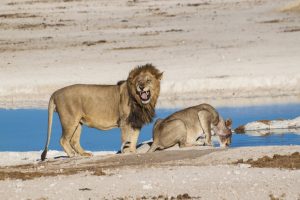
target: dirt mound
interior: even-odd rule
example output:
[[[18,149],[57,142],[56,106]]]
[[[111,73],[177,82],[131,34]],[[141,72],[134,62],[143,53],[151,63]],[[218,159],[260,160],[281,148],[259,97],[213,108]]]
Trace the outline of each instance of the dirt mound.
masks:
[[[296,152],[290,155],[281,155],[275,154],[272,158],[267,156],[265,156],[254,161],[253,159],[250,159],[246,161],[240,160],[236,162],[236,164],[241,163],[249,164],[253,167],[264,168],[276,168],[295,169],[300,169],[300,156],[299,152]]]

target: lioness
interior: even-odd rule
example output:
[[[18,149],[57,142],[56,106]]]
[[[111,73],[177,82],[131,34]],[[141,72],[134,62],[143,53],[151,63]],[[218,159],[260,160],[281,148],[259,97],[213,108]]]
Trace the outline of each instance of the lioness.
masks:
[[[197,140],[203,131],[205,134],[205,145],[211,145],[211,126],[214,132],[219,136],[221,146],[226,146],[230,145],[232,136],[231,127],[232,122],[231,119],[224,121],[222,117],[218,113],[211,105],[207,104],[201,104],[196,106],[190,107],[180,111],[176,112],[164,119],[159,119],[155,122],[153,130],[153,142],[148,152],[152,152],[158,149],[162,149],[170,147],[178,143],[180,147],[199,145]]]
[[[102,130],[108,130],[114,128],[121,127],[122,152],[125,144],[128,142],[130,146],[123,151],[136,152],[136,145],[140,130],[144,124],[151,122],[155,114],[155,107],[160,91],[160,82],[162,78],[162,73],[149,63],[145,65],[137,67],[130,72],[126,81],[121,81],[116,85],[85,85],[81,84],[68,86],[58,90],[53,93],[50,99],[48,109],[48,133],[45,148],[41,156],[41,160],[45,160],[50,140],[52,121],[54,110],[58,113],[62,127],[62,134],[60,143],[67,155],[71,157],[77,154],[84,156],[91,156],[91,154],[84,151],[80,144],[81,128],[83,124],[95,128]]]

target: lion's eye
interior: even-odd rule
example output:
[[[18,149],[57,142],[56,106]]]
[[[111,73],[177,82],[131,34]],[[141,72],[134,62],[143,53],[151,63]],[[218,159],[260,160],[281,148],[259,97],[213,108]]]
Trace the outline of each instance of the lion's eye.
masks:
[[[150,82],[151,84],[151,80],[147,80],[148,85]]]

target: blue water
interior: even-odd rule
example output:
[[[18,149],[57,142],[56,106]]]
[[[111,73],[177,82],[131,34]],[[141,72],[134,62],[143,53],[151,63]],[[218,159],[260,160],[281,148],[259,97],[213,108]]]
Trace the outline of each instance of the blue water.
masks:
[[[10,110],[0,109],[0,151],[35,151],[42,150],[45,144],[47,132],[47,110],[26,109]],[[257,106],[241,107],[221,107],[217,109],[221,115],[225,118],[229,117],[233,119],[233,128],[251,121],[262,119],[269,119],[269,120],[281,118],[290,119],[294,118],[300,115],[300,104],[285,104],[283,105]],[[83,130],[81,140],[81,144],[86,150],[97,151],[115,151],[119,150],[121,144],[120,137],[120,130],[116,129],[105,131],[84,127]],[[240,135],[234,134],[231,147],[252,146],[279,145],[300,145],[300,135],[289,133],[284,134],[277,134],[258,137],[259,136]],[[61,134],[61,128],[58,116],[56,113],[53,120],[53,128],[50,146],[50,150],[62,150],[59,141]],[[152,123],[142,128],[139,139],[139,143],[152,138]],[[158,109],[156,112],[157,118],[164,118],[179,109]]]

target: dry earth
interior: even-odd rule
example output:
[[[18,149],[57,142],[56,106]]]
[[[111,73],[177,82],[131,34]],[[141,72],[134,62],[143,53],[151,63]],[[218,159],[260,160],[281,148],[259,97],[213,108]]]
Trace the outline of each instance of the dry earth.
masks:
[[[173,150],[144,154],[95,156],[91,158],[84,158],[80,157],[68,159],[63,157],[50,159],[45,162],[39,162],[32,164],[0,167],[0,193],[2,198],[7,199],[124,199],[243,199],[300,199],[299,189],[300,181],[300,163],[299,146],[273,146],[271,147],[251,147],[226,149],[200,148],[188,148],[184,150]]]

